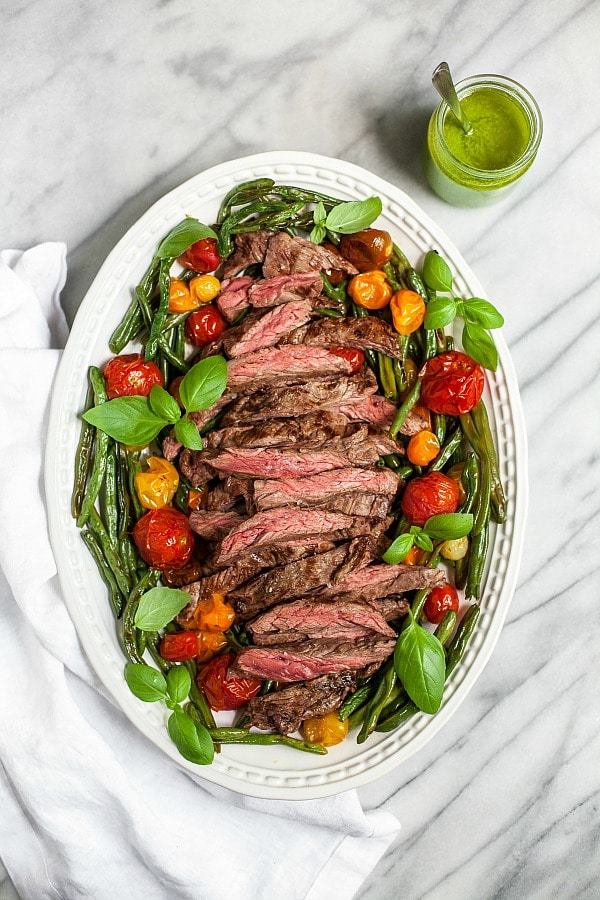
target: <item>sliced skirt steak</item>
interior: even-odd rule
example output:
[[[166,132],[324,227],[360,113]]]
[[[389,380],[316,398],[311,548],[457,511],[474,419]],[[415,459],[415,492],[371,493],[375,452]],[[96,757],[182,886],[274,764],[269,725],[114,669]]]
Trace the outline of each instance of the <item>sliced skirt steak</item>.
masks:
[[[355,676],[350,672],[342,672],[337,674],[321,676],[311,680],[288,685],[275,692],[254,698],[248,703],[247,711],[250,718],[250,724],[262,730],[270,731],[274,729],[282,734],[290,734],[298,730],[302,722],[311,717],[320,717],[331,711],[339,708],[348,694],[355,690],[356,684]]]

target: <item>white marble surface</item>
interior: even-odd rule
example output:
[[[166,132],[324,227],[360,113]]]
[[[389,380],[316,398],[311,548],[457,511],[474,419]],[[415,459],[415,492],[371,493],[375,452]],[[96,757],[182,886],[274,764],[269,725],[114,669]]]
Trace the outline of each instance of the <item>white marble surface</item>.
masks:
[[[2,210],[0,244],[24,249],[44,239],[66,240],[70,272],[63,298],[71,318],[106,253],[146,208],[168,190],[209,165],[262,150],[291,148],[312,151],[358,163],[406,190],[449,234],[506,317],[505,334],[517,369],[528,426],[530,462],[530,510],[520,581],[504,630],[486,670],[455,717],[420,754],[359,793],[365,806],[393,810],[403,822],[402,834],[362,888],[360,898],[588,898],[600,896],[599,817],[600,656],[596,628],[598,616],[600,389],[600,322],[598,304],[600,184],[599,180],[600,4],[583,0],[472,0],[417,4],[404,0],[305,0],[299,4],[253,0],[242,3],[112,0],[98,6],[55,0],[11,0],[3,6],[0,76]],[[506,74],[528,86],[542,107],[545,132],[537,162],[518,192],[499,205],[480,211],[450,208],[429,192],[420,173],[419,153],[427,118],[436,100],[429,79],[434,65],[445,57],[458,77],[485,71]],[[7,877],[0,884],[0,900],[16,896]]]

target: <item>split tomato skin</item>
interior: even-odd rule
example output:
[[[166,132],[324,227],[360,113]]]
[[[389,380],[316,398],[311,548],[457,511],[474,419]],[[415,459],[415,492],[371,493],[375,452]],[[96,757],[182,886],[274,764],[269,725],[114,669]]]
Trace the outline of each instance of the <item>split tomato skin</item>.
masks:
[[[195,659],[198,654],[198,638],[196,633],[192,631],[183,631],[177,633],[169,634],[165,634],[161,641],[159,652],[163,659],[173,662],[181,662]]]
[[[449,583],[431,589],[424,606],[424,614],[427,620],[433,624],[439,624],[442,620],[446,612],[452,610],[458,613],[459,605],[459,600],[457,591]]]
[[[485,376],[482,367],[469,356],[458,351],[449,351],[431,358],[426,364],[421,375],[422,386],[421,391],[421,402],[434,413],[457,416],[468,412],[474,408],[481,398],[485,384]]]
[[[363,351],[357,348],[343,347],[330,347],[329,352],[339,357],[346,359],[351,364],[351,375],[356,374],[362,367],[365,360],[365,356]]]
[[[235,653],[228,653],[215,658],[200,670],[196,680],[199,688],[204,693],[209,704],[214,711],[234,710],[244,705],[258,693],[262,685],[262,680],[246,677],[228,677],[227,673],[235,658]]]
[[[455,513],[459,503],[459,489],[457,483],[441,472],[433,471],[410,480],[404,490],[401,501],[401,508],[409,523],[413,525],[424,526],[426,522],[431,516],[451,513]]]
[[[205,238],[196,242],[189,247],[179,259],[180,263],[186,268],[200,274],[204,274],[212,272],[216,270],[222,261],[217,249],[217,240],[214,238]]]
[[[194,535],[190,526],[187,516],[170,506],[164,506],[147,513],[138,520],[133,530],[133,539],[142,557],[147,564],[160,570],[181,568],[190,560],[194,546]]]
[[[164,386],[164,382],[162,374],[156,364],[151,361],[146,361],[141,354],[124,354],[112,358],[105,366],[103,370],[106,386],[108,400],[124,396],[148,396],[154,385]]]
[[[186,320],[184,328],[186,339],[193,345],[197,347],[204,347],[218,339],[227,328],[227,324],[216,306],[212,304],[206,304],[206,305],[191,313]]]

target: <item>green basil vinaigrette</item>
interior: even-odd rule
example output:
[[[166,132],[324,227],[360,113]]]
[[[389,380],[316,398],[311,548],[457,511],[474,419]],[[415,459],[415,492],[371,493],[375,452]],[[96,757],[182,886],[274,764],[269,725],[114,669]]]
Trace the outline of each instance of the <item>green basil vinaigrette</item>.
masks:
[[[443,133],[448,150],[461,162],[475,169],[489,171],[507,168],[517,161],[525,151],[530,137],[530,125],[520,106],[504,92],[491,88],[483,87],[473,91],[461,99],[461,105],[472,126],[472,133],[466,134],[453,115],[447,115],[444,122]]]

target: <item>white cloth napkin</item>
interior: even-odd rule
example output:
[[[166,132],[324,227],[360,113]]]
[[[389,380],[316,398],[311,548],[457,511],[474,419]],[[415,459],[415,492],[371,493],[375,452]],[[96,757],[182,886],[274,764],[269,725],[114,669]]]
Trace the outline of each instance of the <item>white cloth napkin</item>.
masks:
[[[66,246],[47,242],[23,253],[9,250],[0,252],[0,568],[0,842],[0,855],[23,900],[90,898],[94,900],[205,898],[212,900],[250,894],[257,898],[351,898],[398,833],[399,823],[392,815],[381,811],[364,814],[354,790],[319,801],[266,801],[244,797],[191,776],[143,737],[109,699],[86,660],[61,595],[47,532],[42,470],[49,394],[68,329],[58,299],[66,278]]]

